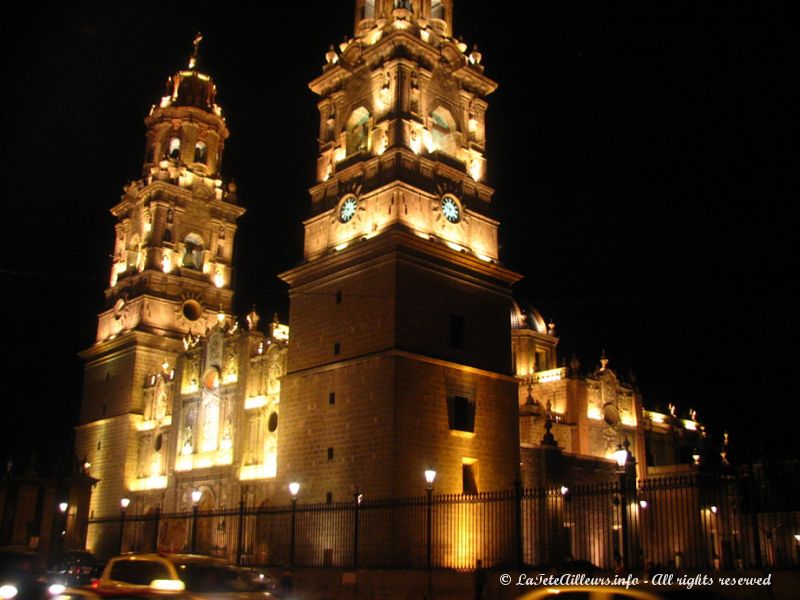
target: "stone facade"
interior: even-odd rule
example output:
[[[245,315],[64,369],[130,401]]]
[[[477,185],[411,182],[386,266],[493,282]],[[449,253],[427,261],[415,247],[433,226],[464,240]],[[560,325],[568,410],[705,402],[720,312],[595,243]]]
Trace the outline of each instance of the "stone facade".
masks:
[[[357,0],[354,36],[328,51],[322,74],[309,85],[319,97],[320,130],[316,180],[310,189],[311,213],[305,223],[304,262],[281,276],[290,286],[290,326],[273,321],[262,334],[255,309],[241,326],[230,313],[232,254],[237,219],[243,214],[232,183],[224,187],[219,165],[228,133],[211,79],[197,69],[197,43],[188,68],[170,78],[166,95],[147,117],[147,149],[142,178],[128,186],[112,212],[118,219],[107,307],[99,316],[97,342],[82,354],[86,364],[85,389],[76,446],[99,482],[92,498],[91,517],[116,516],[123,496],[136,514],[190,509],[193,489],[201,491],[201,509],[287,502],[289,482],[300,482],[303,501],[343,500],[358,490],[374,498],[424,494],[424,469],[437,469],[436,493],[468,493],[577,480],[604,481],[613,470],[613,453],[628,439],[641,477],[647,476],[648,462],[662,465],[685,461],[686,448],[700,444],[703,431],[695,419],[645,411],[636,385],[619,379],[603,356],[599,368],[584,374],[577,362],[558,365],[555,326],[512,299],[511,286],[522,277],[500,263],[485,154],[485,113],[496,84],[484,74],[481,54],[453,36],[451,1]],[[185,531],[165,532],[159,538],[165,547],[182,548]],[[89,533],[89,548],[111,543],[97,528]]]

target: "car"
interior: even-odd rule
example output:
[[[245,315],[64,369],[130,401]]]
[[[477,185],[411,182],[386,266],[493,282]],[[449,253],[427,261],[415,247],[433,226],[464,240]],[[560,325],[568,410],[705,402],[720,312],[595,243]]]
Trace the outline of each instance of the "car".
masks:
[[[69,550],[58,557],[50,563],[48,570],[51,583],[68,587],[76,588],[90,584],[93,579],[98,577],[102,571],[98,571],[99,564],[95,555],[85,550]]]
[[[267,584],[249,570],[237,567],[221,559],[207,556],[187,554],[149,554],[129,553],[110,559],[96,585],[96,591],[104,596],[114,592],[154,592],[196,600],[227,598],[234,594],[240,600],[249,600],[275,598],[267,589]]]
[[[618,586],[547,586],[530,592],[522,596],[518,600],[685,600],[722,600],[722,596],[707,588],[673,588],[664,590],[655,588],[637,589]]]
[[[644,600],[660,600],[660,597],[652,593],[644,591],[615,586],[549,586],[537,589],[521,596],[519,600]]]
[[[43,565],[39,556],[26,547],[16,546],[0,547],[0,600],[40,600],[47,597],[48,583]]]

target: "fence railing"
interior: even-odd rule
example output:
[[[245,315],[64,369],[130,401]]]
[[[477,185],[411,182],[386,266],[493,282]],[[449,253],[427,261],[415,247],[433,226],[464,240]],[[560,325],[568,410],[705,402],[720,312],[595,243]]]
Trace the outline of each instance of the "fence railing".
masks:
[[[567,564],[580,568],[580,560],[605,570],[621,566],[631,569],[662,568],[707,570],[758,567],[800,567],[800,511],[756,512],[743,496],[743,488],[735,477],[692,475],[643,480],[637,484],[617,482],[556,488],[515,489],[469,495],[436,495],[409,498],[308,504],[294,502],[283,505],[227,508],[218,510],[121,516],[91,520],[90,527],[102,528],[101,537],[114,540],[119,551],[195,552],[219,556],[241,565],[364,568],[435,568],[474,569],[479,559],[484,567]]]

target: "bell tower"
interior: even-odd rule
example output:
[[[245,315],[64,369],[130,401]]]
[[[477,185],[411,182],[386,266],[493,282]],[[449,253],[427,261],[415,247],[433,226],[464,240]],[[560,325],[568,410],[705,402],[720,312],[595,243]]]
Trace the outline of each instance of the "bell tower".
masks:
[[[119,499],[126,494],[126,473],[136,461],[133,432],[143,410],[142,390],[145,374],[158,371],[160,365],[175,365],[184,337],[202,334],[216,323],[218,313],[230,313],[233,293],[231,289],[233,243],[238,219],[245,211],[237,205],[236,187],[232,182],[225,187],[220,170],[224,145],[229,133],[220,105],[216,104],[216,88],[212,79],[198,68],[199,46],[203,36],[197,34],[187,68],[179,71],[168,79],[165,94],[144,119],[147,128],[145,157],[141,177],[125,186],[121,199],[110,211],[117,219],[109,285],[105,292],[105,309],[99,314],[96,343],[80,354],[86,365],[80,422],[76,436],[77,452],[91,463],[90,473],[100,481],[92,497],[92,511],[95,517],[119,512]]]
[[[510,288],[521,277],[498,263],[497,222],[492,216],[492,189],[486,184],[485,133],[486,99],[497,87],[484,73],[481,53],[453,37],[451,0],[357,0],[354,36],[328,49],[322,74],[309,84],[318,97],[320,119],[316,182],[310,189],[312,211],[305,222],[304,263],[281,276],[290,286],[290,326],[292,336],[281,394],[282,431],[278,480],[298,480],[313,501],[330,493],[334,498],[348,497],[355,485],[372,497],[418,494],[424,489],[423,471],[430,466],[438,471],[437,491],[457,493],[506,488],[518,478],[519,455],[516,383],[511,375]]]

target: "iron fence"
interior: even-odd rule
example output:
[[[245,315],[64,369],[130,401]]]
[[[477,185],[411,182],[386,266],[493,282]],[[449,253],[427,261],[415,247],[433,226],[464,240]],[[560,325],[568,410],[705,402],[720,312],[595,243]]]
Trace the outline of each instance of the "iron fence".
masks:
[[[484,567],[562,566],[635,569],[662,568],[706,570],[800,566],[800,512],[757,506],[738,478],[695,474],[627,482],[624,477],[615,482],[555,488],[515,489],[469,495],[437,495],[392,499],[306,504],[293,502],[283,505],[227,508],[219,510],[145,514],[92,520],[89,526],[103,528],[102,536],[114,538],[120,551],[196,552],[218,556],[241,565],[360,568],[433,568],[474,569],[479,560]]]

